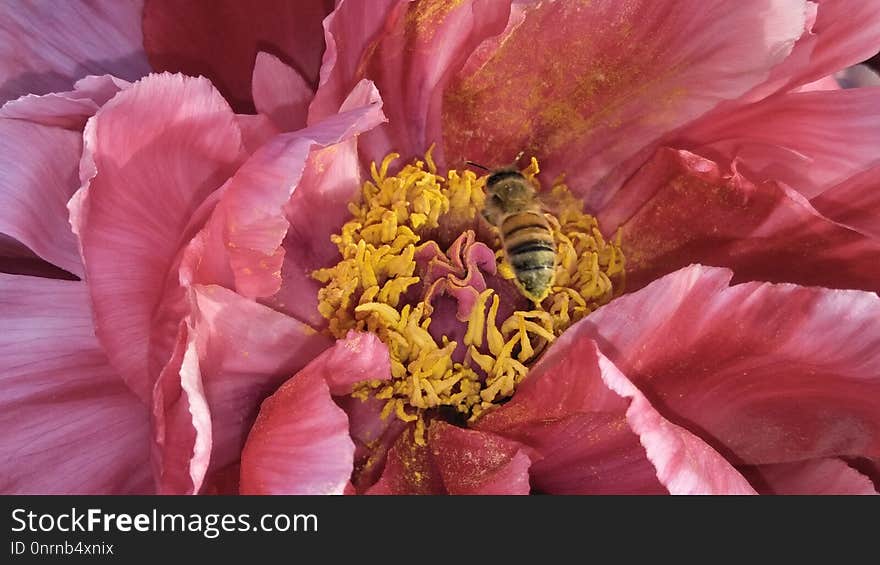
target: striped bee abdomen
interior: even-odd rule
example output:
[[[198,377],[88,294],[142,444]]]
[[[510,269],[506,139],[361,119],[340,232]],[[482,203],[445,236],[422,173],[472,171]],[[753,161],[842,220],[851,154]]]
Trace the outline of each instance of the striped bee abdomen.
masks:
[[[508,215],[501,223],[499,227],[506,256],[521,287],[531,300],[540,301],[548,294],[555,274],[556,247],[550,227],[543,215],[538,212],[527,211]]]

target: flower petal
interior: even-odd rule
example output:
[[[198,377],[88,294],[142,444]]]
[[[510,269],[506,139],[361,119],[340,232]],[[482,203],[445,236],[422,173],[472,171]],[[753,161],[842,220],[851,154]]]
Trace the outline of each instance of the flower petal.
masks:
[[[798,0],[753,0],[730,2],[723,0],[681,0],[673,6],[649,0],[631,2],[541,3],[527,10],[524,22],[512,30],[489,61],[458,77],[446,91],[443,102],[444,142],[450,164],[468,159],[496,166],[510,162],[521,149],[537,156],[550,179],[563,172],[574,191],[587,195],[589,207],[599,208],[610,192],[595,184],[617,165],[669,131],[690,122],[725,100],[736,99],[763,80],[788,53],[805,28],[805,2]]]
[[[738,169],[752,178],[784,182],[810,199],[838,183],[876,163],[880,152],[880,88],[856,89],[785,94],[705,120],[677,136],[674,145],[706,156],[726,166],[736,158],[739,162]]]
[[[819,212],[835,221],[850,227],[880,240],[880,165],[877,165],[844,181],[813,199],[811,203]]]
[[[352,334],[319,356],[282,386],[264,402],[242,453],[240,486],[242,494],[341,494],[345,491],[352,473],[355,447],[349,435],[347,415],[332,401],[331,394],[350,393],[352,384],[366,379],[391,377],[387,349],[374,334]]]
[[[306,165],[312,152],[322,148],[331,148],[324,156],[333,157],[335,145],[348,140],[381,122],[384,118],[378,93],[370,83],[364,81],[352,94],[352,108],[344,107],[341,113],[304,130],[278,135],[254,154],[232,178],[199,240],[211,262],[224,258],[233,272],[235,290],[248,298],[268,298],[276,294],[283,286],[283,264],[287,248],[281,245],[291,226],[284,207],[301,184],[320,191],[344,188],[346,197],[358,187],[350,183],[359,174],[354,164],[343,158],[341,171],[336,167],[315,171]],[[347,213],[342,200],[321,200],[318,208],[309,208],[294,214],[295,228],[307,236],[302,253],[307,255],[312,246],[325,248],[332,245],[324,238],[334,227],[327,218],[339,218]],[[190,278],[197,283],[229,283],[210,278],[221,270],[215,263],[207,273],[198,260],[193,260]],[[290,302],[291,308],[300,301],[317,300],[295,288]],[[307,278],[306,264],[290,264],[299,279]],[[304,309],[313,317],[314,307]]]
[[[0,60],[0,104],[26,94],[41,94],[68,90],[78,78],[91,74],[111,74],[126,80],[134,80],[148,73],[149,68],[141,42],[141,0],[123,2],[92,3],[80,2],[3,2],[0,6]]]
[[[757,466],[749,470],[756,476],[755,480],[763,485],[765,493],[784,495],[878,495],[870,479],[840,460],[832,459],[820,459],[798,462]]]
[[[144,7],[143,25],[144,43],[152,67],[159,71],[182,72],[189,75],[203,75],[209,78],[238,112],[254,112],[251,96],[251,82],[255,59],[259,51],[269,51],[289,62],[311,83],[316,82],[323,49],[321,21],[333,8],[333,0],[300,0],[293,2],[282,0],[262,0],[257,3],[244,3],[238,0],[217,0],[210,2],[181,2],[174,0],[147,0]]]
[[[749,282],[728,288],[732,273],[727,269],[693,266],[668,275],[637,292],[616,299],[581,322],[576,331],[591,334],[608,356],[666,417],[685,426],[738,464],[756,465],[791,462],[824,457],[852,457],[877,458],[880,453],[880,298],[872,293]]]
[[[76,81],[71,91],[40,95],[30,94],[8,102],[0,108],[0,117],[20,119],[43,125],[55,126],[80,131],[84,127],[86,120],[96,113],[100,107],[120,91],[130,86],[128,82],[110,75],[88,76]]]
[[[95,312],[97,332],[113,364],[140,397],[149,398],[153,380],[170,355],[170,341],[150,359],[151,340],[155,338],[151,321],[162,299],[169,270],[196,211],[203,200],[232,174],[242,157],[241,136],[231,109],[207,80],[166,74],[148,76],[112,99],[90,121],[84,133],[85,151],[81,173],[83,185],[71,202],[71,222],[80,239]],[[167,331],[172,338],[178,323],[173,321]]]
[[[314,89],[302,75],[273,55],[261,51],[257,56],[253,74],[253,98],[256,109],[259,113],[268,115],[282,131],[292,131],[300,129],[305,126],[308,107],[314,95]]]
[[[159,492],[165,494],[194,494],[199,492],[211,458],[212,440],[211,413],[205,396],[195,343],[195,334],[183,322],[170,360],[160,374],[155,384],[153,395],[154,456],[153,461]]]
[[[69,226],[66,204],[78,187],[77,170],[82,144],[80,136],[73,132],[13,119],[0,119],[0,169],[3,173],[0,183],[0,232],[19,241],[45,260],[78,276],[82,276],[83,270],[75,237]]]
[[[627,258],[627,289],[637,289],[665,274],[695,262],[733,268],[737,281],[755,280],[843,288],[880,290],[880,242],[824,218],[797,192],[775,183],[753,184],[736,170],[724,175],[715,163],[689,152],[663,149],[630,180],[600,217],[602,228],[611,229],[622,219],[634,213],[623,225],[623,248]]]
[[[446,494],[441,473],[428,445],[419,445],[414,440],[414,425],[410,426],[400,434],[394,444],[388,452],[383,471],[378,481],[367,490],[365,494],[376,495],[406,495],[427,494],[431,495]]]
[[[528,470],[531,462],[522,445],[515,441],[507,439],[491,433],[464,429],[447,424],[441,421],[435,421],[430,425],[428,443],[432,454],[443,480],[446,490],[450,494],[529,494],[530,490]]]
[[[111,368],[94,334],[85,283],[0,274],[0,430],[0,492],[7,494],[125,494],[148,493],[153,490],[149,462],[149,413]]]
[[[293,374],[299,371],[332,343],[330,339],[298,321],[240,296],[223,287],[194,285],[193,289],[194,305],[193,331],[197,337],[198,362],[211,415],[212,439],[211,470],[221,469],[238,461],[248,433],[257,415],[260,403]]]
[[[591,339],[575,326],[560,337],[531,371],[510,402],[480,419],[476,427],[515,439],[536,451],[531,469],[533,486],[540,491],[551,493],[656,493],[668,491],[675,494],[698,493],[750,493],[752,487],[717,452],[686,430],[665,420],[623,374],[600,353]]]

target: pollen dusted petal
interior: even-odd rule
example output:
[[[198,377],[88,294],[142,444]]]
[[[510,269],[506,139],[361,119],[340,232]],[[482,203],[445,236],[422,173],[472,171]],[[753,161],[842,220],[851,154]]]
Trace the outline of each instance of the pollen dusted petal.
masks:
[[[0,71],[0,104],[26,94],[42,94],[69,90],[77,80],[86,75],[111,74],[126,80],[135,80],[147,74],[150,70],[142,44],[141,15],[143,2],[139,0],[93,3],[83,2],[0,2]]]
[[[252,3],[235,0],[215,0],[207,3],[170,0],[146,0],[143,12],[143,44],[153,68],[158,71],[182,72],[194,76],[207,76],[238,112],[254,112],[254,106],[251,96],[251,82],[256,58],[259,51],[271,52],[299,71],[311,85],[316,81],[324,45],[321,33],[321,21],[333,8],[334,0],[262,0]]]
[[[426,494],[431,495],[446,494],[441,472],[431,451],[431,446],[417,443],[414,439],[413,424],[399,435],[396,441],[389,451],[383,471],[378,481],[367,490],[365,494],[376,495],[407,495]]]
[[[822,217],[798,192],[776,183],[755,184],[736,171],[724,173],[714,162],[688,152],[663,149],[623,188],[600,217],[603,225],[612,227],[622,220],[623,247],[627,260],[627,290],[635,290],[663,275],[693,263],[699,263],[733,268],[736,282],[754,280],[848,289],[880,290],[880,242]]]
[[[348,416],[334,402],[330,395],[350,393],[353,384],[366,379],[385,379],[390,376],[387,348],[374,335],[353,333],[320,355],[290,379],[262,404],[256,423],[252,427],[242,454],[240,487],[242,494],[343,494],[349,486],[353,468],[355,446],[350,437]]]
[[[231,175],[243,157],[241,135],[230,107],[206,79],[164,74],[146,77],[110,100],[92,119],[84,132],[85,148],[80,174],[83,185],[69,203],[71,224],[79,237],[96,318],[96,331],[112,363],[141,398],[149,398],[155,376],[168,359],[180,316],[170,316],[170,323],[156,323],[158,310],[179,305],[183,295],[176,290],[176,276],[168,276],[182,241],[188,241],[200,204]],[[174,294],[166,293],[166,284],[170,284]],[[156,354],[151,358],[151,343]]]
[[[593,336],[612,361],[645,393],[666,418],[684,425],[738,464],[773,464],[828,457],[878,458],[880,451],[880,299],[873,293],[746,282],[729,288],[730,270],[693,266],[668,275],[637,292],[615,300],[576,326],[576,331]]]
[[[496,494],[529,494],[529,467],[531,463],[524,445],[491,433],[460,428],[435,420],[430,426],[428,440],[432,455],[438,468],[446,490],[450,494]]]
[[[469,159],[479,162],[506,163],[522,149],[537,156],[551,179],[563,172],[576,194],[586,194],[588,208],[597,210],[616,187],[596,185],[611,169],[675,128],[685,125],[724,101],[736,99],[766,79],[771,69],[785,58],[805,29],[806,4],[803,0],[681,1],[673,8],[653,0],[623,2],[543,2],[526,9],[524,23],[513,28],[488,61],[457,76],[445,92],[443,103],[443,141],[448,163]]]
[[[154,490],[149,461],[150,423],[148,410],[126,386],[109,364],[94,333],[85,283],[0,274],[0,430],[0,492],[8,494],[148,494]]]

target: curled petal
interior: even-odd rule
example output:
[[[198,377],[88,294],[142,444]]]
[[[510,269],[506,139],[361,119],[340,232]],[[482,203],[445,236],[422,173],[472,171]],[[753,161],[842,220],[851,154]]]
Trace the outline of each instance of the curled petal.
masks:
[[[352,334],[319,356],[282,386],[262,404],[257,420],[250,432],[242,454],[240,487],[243,494],[342,494],[350,485],[355,447],[349,435],[348,417],[334,402],[330,395],[349,393],[353,384],[363,380],[390,378],[390,366],[386,347],[373,334]]]
[[[293,131],[305,127],[308,108],[314,94],[312,86],[295,70],[273,55],[261,51],[257,56],[253,77],[253,96],[256,109],[259,113],[268,115],[276,126],[283,131]]]
[[[841,495],[874,495],[878,494],[869,478],[839,459],[830,458],[796,462],[756,466],[747,470],[754,482],[762,486],[763,493],[784,495],[789,494],[801,495],[805,494],[814,495],[824,494]]]
[[[880,300],[875,293],[760,283],[745,283],[730,287],[731,271],[694,265],[666,276],[637,292],[615,300],[583,320],[576,330],[593,336],[605,353],[669,420],[686,426],[737,464],[760,465],[830,457],[877,458],[880,453]]]

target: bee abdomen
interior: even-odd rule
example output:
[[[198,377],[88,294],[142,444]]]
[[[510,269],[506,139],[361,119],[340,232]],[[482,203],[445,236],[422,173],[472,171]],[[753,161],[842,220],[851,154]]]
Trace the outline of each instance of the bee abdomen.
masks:
[[[550,227],[543,215],[529,212],[510,216],[502,222],[501,229],[507,258],[521,286],[534,299],[542,299],[548,291],[554,277],[556,258],[556,247]]]

